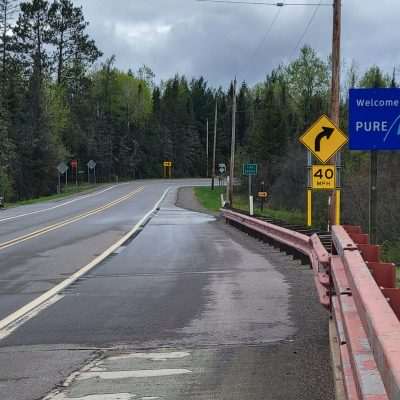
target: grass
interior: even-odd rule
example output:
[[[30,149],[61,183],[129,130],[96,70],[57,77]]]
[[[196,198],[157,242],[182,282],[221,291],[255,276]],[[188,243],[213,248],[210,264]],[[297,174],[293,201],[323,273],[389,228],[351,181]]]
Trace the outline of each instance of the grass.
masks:
[[[264,210],[262,212],[261,210],[258,199],[255,199],[254,207],[254,211],[256,215],[262,216],[268,218],[284,221],[290,224],[297,225],[304,225],[305,221],[305,215],[299,211],[293,210],[294,211],[280,209],[280,210],[265,207],[264,205]],[[249,211],[249,206],[248,195],[237,194],[234,198],[234,207],[242,210]]]
[[[9,208],[14,207],[25,205],[30,205],[47,201],[56,200],[64,198],[75,194],[93,190],[98,188],[102,184],[82,184],[78,186],[71,184],[64,188],[62,193],[25,200],[12,203],[5,203],[5,207]]]
[[[194,189],[196,197],[202,205],[205,208],[212,211],[218,211],[221,207],[220,195],[223,194],[225,198],[225,188],[217,188],[213,191],[207,187],[198,187]],[[291,224],[296,224],[303,225],[305,221],[305,215],[298,211],[276,210],[265,207],[263,213],[258,206],[258,201],[256,201],[255,213],[266,217],[285,221]],[[234,207],[245,211],[249,211],[248,198],[246,195],[236,193],[234,197]]]
[[[216,187],[214,191],[207,187],[195,187],[194,191],[197,198],[204,208],[214,212],[218,211],[221,207],[221,200],[220,198],[221,194],[225,194],[225,188]]]

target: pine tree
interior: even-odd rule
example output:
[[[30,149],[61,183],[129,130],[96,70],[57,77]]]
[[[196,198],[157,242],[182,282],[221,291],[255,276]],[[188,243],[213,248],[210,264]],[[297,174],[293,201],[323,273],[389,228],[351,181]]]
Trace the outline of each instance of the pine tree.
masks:
[[[79,78],[86,69],[87,65],[92,65],[102,54],[94,43],[85,32],[88,24],[85,20],[81,7],[74,7],[73,3],[69,0],[55,0],[51,5],[49,9],[49,23],[51,31],[51,42],[55,48],[53,55],[53,59],[56,66],[57,84],[69,82]]]
[[[51,65],[47,47],[51,44],[51,32],[48,18],[49,2],[42,0],[33,0],[29,2],[21,3],[21,13],[14,29],[16,46],[16,55],[22,66],[26,80],[27,86],[22,107],[23,119],[17,129],[18,154],[20,158],[19,164],[20,172],[18,185],[20,189],[19,193],[21,197],[30,197],[50,193],[56,186],[56,166],[60,155],[63,151],[61,144],[51,131],[47,104],[48,88],[47,83],[49,79]]]
[[[1,61],[0,80],[3,93],[5,93],[6,84],[9,61],[10,57],[12,37],[9,32],[11,31],[11,23],[14,16],[18,8],[18,4],[17,0],[0,0],[0,41]]]

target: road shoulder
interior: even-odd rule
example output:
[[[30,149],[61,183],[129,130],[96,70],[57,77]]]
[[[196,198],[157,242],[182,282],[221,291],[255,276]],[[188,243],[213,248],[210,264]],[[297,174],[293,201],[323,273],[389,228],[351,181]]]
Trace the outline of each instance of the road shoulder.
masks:
[[[197,212],[199,212],[215,216],[219,216],[219,212],[213,212],[205,208],[199,201],[196,196],[194,192],[194,187],[183,187],[178,190],[177,197],[176,206],[185,209]]]

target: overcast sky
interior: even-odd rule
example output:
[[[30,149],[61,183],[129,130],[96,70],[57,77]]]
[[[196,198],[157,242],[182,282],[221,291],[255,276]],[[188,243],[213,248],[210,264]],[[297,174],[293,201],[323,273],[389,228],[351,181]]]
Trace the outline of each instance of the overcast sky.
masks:
[[[288,6],[283,8],[262,6],[201,3],[191,0],[74,0],[75,4],[83,6],[86,18],[90,23],[89,32],[106,56],[116,55],[118,68],[137,70],[142,63],[150,66],[156,75],[157,81],[171,77],[176,73],[184,74],[190,77],[203,75],[212,85],[226,85],[236,73],[239,80],[246,80],[251,84],[263,80],[269,71],[281,63],[290,61],[298,55],[297,45],[312,17],[316,7]],[[343,31],[342,56],[347,66],[354,60],[361,71],[375,63],[389,72],[400,64],[400,0],[343,0]],[[320,6],[301,44],[308,44],[317,50],[321,57],[326,58],[330,52],[331,42],[332,8]],[[266,37],[274,19],[275,23]],[[291,3],[305,1],[291,0]]]

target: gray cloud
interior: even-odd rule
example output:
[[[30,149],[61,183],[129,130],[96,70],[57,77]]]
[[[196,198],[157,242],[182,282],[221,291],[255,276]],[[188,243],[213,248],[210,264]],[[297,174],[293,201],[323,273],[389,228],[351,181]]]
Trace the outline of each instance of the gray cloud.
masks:
[[[260,6],[247,6],[201,3],[189,0],[75,0],[75,4],[82,5],[87,19],[90,23],[89,30],[106,56],[116,55],[118,68],[137,70],[142,63],[150,66],[156,74],[158,80],[169,78],[176,73],[185,74],[189,77],[203,75],[213,85],[226,85],[236,73],[239,79],[254,83],[263,79],[270,70],[281,63],[291,61],[298,53],[293,52],[313,12],[315,7],[284,7],[266,41],[261,42],[279,8]],[[362,71],[374,63],[389,72],[400,63],[399,51],[400,43],[399,19],[400,15],[400,2],[392,0],[343,0],[343,35],[342,56],[347,66],[354,60]],[[331,41],[332,7],[320,7],[314,20],[301,44],[309,44],[317,50],[321,57],[327,58],[330,52]]]

